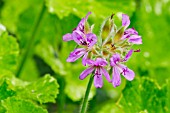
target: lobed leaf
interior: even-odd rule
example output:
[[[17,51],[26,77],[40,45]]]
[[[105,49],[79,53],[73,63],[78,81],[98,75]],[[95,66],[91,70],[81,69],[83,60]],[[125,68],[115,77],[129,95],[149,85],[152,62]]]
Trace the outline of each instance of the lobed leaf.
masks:
[[[24,100],[19,98],[13,97],[7,99],[3,101],[2,100],[2,104],[6,110],[6,112],[4,113],[48,113],[47,110],[43,109],[43,108],[36,105],[30,101]]]

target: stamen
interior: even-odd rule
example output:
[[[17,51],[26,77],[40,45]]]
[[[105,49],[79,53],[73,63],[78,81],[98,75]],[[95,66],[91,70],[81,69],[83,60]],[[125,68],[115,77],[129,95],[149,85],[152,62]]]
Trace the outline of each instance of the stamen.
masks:
[[[138,50],[134,50],[134,52],[140,52],[140,49],[136,49]]]

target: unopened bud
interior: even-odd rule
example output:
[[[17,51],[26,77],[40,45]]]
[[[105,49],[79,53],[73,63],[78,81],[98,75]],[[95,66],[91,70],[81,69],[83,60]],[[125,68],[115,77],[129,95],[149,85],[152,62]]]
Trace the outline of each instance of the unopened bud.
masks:
[[[101,29],[101,34],[102,40],[105,40],[109,35],[112,29],[113,25],[113,18],[114,14],[111,15],[111,16],[104,21],[102,26]]]
[[[118,30],[113,39],[114,44],[115,43],[119,42],[121,38],[124,34],[124,30],[125,28],[123,26],[122,28]]]
[[[84,28],[85,26],[84,31],[86,34],[91,33],[91,28],[88,22],[86,20],[85,24]]]

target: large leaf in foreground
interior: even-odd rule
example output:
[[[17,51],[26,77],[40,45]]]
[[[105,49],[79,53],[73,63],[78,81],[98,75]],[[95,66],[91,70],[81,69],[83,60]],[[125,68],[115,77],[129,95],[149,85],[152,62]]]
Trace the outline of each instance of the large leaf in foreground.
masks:
[[[125,112],[128,113],[146,112],[151,113],[157,111],[155,112],[163,113],[169,110],[168,109],[168,108],[166,100],[167,91],[167,87],[163,87],[161,88],[154,80],[146,78],[142,78],[138,79],[136,78],[135,80],[131,82],[127,82],[126,88],[123,91],[123,95],[119,103]]]
[[[62,18],[69,15],[71,13],[72,13],[80,17],[81,18],[85,16],[83,15],[90,11],[94,12],[95,16],[98,18],[103,18],[103,16],[109,15],[114,12],[114,13],[119,11],[119,12],[121,11],[125,13],[132,14],[132,13],[135,9],[135,5],[134,0],[126,1],[122,1],[116,0],[112,1],[102,0],[99,1],[95,0],[79,1],[75,0],[71,1],[67,0],[58,1],[60,0],[46,0],[49,11],[56,14],[61,18]],[[99,9],[103,8],[102,9],[102,10]]]
[[[55,102],[55,97],[56,99],[57,95],[59,92],[58,90],[59,86],[56,80],[56,79],[51,76],[47,74],[48,75],[46,75],[42,78],[41,78],[38,80],[29,84],[21,89],[21,91],[18,91],[18,95],[21,97],[28,99],[37,101],[41,103],[54,102]]]
[[[17,63],[17,59],[19,51],[19,47],[17,42],[15,38],[9,35],[8,34],[6,31],[3,31],[0,35],[0,73],[1,71],[0,75],[2,75],[4,71],[9,71],[14,72],[16,68]]]
[[[36,105],[29,101],[21,99],[14,97],[10,97],[12,98],[9,98],[3,101],[2,104],[5,108],[7,111],[6,113],[47,113],[47,111],[40,107]]]

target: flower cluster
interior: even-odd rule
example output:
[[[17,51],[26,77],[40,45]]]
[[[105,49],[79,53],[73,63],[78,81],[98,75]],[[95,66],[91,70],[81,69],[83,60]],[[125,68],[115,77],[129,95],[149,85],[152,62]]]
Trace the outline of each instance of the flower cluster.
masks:
[[[101,88],[103,85],[102,74],[107,80],[107,81],[112,83],[115,88],[121,84],[121,76],[119,75],[123,75],[126,79],[130,81],[134,79],[135,73],[125,65],[124,64],[131,56],[133,52],[140,52],[140,50],[134,50],[130,48],[134,44],[142,44],[142,41],[141,36],[139,36],[137,31],[133,28],[128,28],[129,24],[130,26],[130,21],[129,16],[125,15],[127,14],[122,14],[122,22],[121,20],[122,25],[118,28],[117,27],[114,23],[114,18],[113,20],[114,15],[112,15],[104,21],[102,25],[100,34],[98,37],[92,32],[93,28],[93,24],[91,27],[87,21],[88,17],[91,13],[90,11],[86,16],[86,17],[81,20],[78,25],[72,32],[73,33],[68,33],[63,36],[63,40],[66,41],[70,41],[72,40],[78,44],[78,47],[72,51],[67,59],[67,62],[73,62],[82,57],[82,63],[84,66],[88,65],[88,68],[81,73],[79,78],[82,80],[87,77],[90,73],[94,73],[94,84],[96,88]],[[107,72],[112,72],[112,78],[111,80],[109,73]]]

